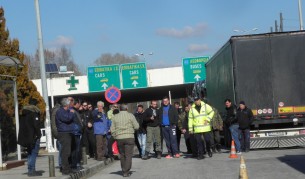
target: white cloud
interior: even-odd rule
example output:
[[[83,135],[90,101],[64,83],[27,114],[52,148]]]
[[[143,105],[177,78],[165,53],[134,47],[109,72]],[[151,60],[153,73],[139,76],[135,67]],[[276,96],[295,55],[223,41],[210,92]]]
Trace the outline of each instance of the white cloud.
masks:
[[[184,38],[193,37],[202,36],[206,30],[207,29],[207,25],[203,23],[200,23],[195,26],[185,26],[185,27],[181,29],[171,28],[164,28],[158,29],[157,28],[156,33],[161,36],[165,36],[177,38]]]
[[[54,48],[55,46],[55,48],[65,46],[69,46],[73,45],[74,41],[73,38],[64,36],[62,35],[58,35],[60,36],[57,36],[55,40],[50,43],[50,46]]]
[[[188,52],[193,53],[197,53],[204,52],[209,50],[209,48],[207,44],[190,44],[188,47]]]

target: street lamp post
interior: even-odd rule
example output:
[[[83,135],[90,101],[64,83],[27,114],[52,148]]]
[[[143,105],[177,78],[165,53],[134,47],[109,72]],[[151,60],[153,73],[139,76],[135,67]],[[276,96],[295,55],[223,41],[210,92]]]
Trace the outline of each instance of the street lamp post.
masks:
[[[49,104],[47,88],[46,76],[45,63],[43,45],[42,34],[40,17],[39,0],[34,0],[36,12],[37,27],[38,39],[39,54],[40,66],[41,74],[42,94],[45,102],[46,108],[46,118],[45,122],[46,134],[46,147],[48,152],[55,152],[55,149],[53,148],[52,141],[51,126],[50,121]]]
[[[136,56],[140,57],[138,56],[143,56],[144,62],[145,60],[146,55],[143,53],[138,53],[134,55]],[[148,55],[153,55],[153,52],[149,52],[151,53],[148,53]]]
[[[303,25],[302,12],[302,4],[301,0],[298,0],[299,14],[300,28],[300,30],[303,30]]]

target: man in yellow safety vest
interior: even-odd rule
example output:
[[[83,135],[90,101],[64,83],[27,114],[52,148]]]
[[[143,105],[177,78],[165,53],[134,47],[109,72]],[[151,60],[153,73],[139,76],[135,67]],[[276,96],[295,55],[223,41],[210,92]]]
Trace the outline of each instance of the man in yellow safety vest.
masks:
[[[189,112],[189,119],[188,123],[189,129],[189,133],[194,134],[197,143],[197,147],[198,155],[197,159],[200,160],[204,158],[204,153],[206,153],[207,152],[210,157],[212,157],[212,153],[210,147],[210,143],[211,133],[210,135],[211,129],[211,120],[214,114],[212,107],[205,103],[201,101],[202,100],[198,97],[193,98],[195,101],[191,108]],[[206,145],[206,150],[205,147],[205,143]],[[203,140],[204,137],[204,142]]]

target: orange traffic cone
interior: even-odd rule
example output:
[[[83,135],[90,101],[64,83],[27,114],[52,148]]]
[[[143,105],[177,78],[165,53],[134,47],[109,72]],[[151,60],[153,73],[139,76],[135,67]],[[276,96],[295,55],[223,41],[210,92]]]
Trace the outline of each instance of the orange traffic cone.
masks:
[[[233,139],[231,145],[231,150],[229,158],[238,158],[237,154],[236,153],[235,144]]]

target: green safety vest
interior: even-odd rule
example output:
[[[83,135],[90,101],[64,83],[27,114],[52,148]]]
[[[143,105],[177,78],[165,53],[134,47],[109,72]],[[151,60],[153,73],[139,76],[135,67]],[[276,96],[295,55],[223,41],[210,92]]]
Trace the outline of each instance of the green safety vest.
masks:
[[[201,102],[201,106],[200,113],[195,109],[195,102],[192,106],[192,107],[189,112],[189,119],[188,124],[190,133],[191,132],[198,133],[207,132],[211,131],[211,119],[213,118],[214,114],[212,107],[207,104],[206,104],[203,102]]]

